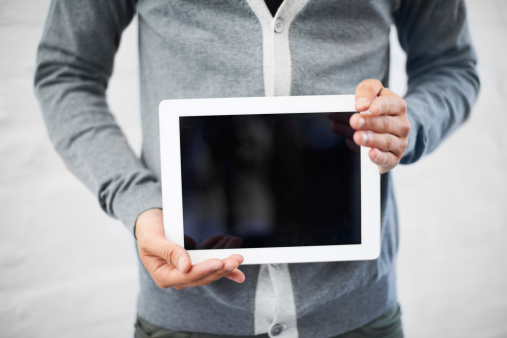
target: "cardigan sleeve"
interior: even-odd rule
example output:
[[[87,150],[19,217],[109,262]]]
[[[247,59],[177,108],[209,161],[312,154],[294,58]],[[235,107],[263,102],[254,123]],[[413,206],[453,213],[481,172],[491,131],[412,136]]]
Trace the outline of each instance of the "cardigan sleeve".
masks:
[[[158,178],[144,166],[131,149],[108,107],[106,100],[107,85],[113,69],[114,56],[118,48],[122,31],[129,24],[135,13],[135,1],[123,0],[82,0],[76,1],[52,0],[42,38],[37,53],[37,65],[35,77],[35,90],[42,111],[49,135],[56,149],[69,169],[96,195],[103,210],[110,215],[121,220],[130,231],[134,230],[135,221],[140,213],[151,208],[161,208],[161,190]]]
[[[408,142],[408,146],[401,162],[406,164],[414,162],[426,154],[434,150],[441,141],[465,121],[478,94],[480,85],[476,67],[476,55],[473,48],[466,20],[466,9],[463,0],[400,0],[399,6],[393,13],[400,43],[407,55],[406,69],[408,78],[408,90],[406,96],[408,118],[412,127]]]

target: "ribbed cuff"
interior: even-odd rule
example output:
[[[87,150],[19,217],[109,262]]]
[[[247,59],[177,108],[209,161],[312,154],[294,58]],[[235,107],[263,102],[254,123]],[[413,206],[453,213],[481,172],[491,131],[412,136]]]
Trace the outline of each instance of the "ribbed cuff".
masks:
[[[420,129],[420,124],[417,118],[417,113],[413,107],[407,99],[408,108],[407,106],[407,117],[411,125],[411,129],[408,138],[408,142],[407,147],[403,156],[400,163],[404,164],[408,164],[416,162],[422,155],[423,151],[421,149],[417,149],[417,142],[418,138],[423,137],[422,132]]]
[[[122,192],[117,193],[113,201],[113,210],[114,214],[135,237],[135,224],[139,215],[145,211],[151,209],[162,209],[162,196],[160,183],[156,182],[146,182],[145,184],[133,186]]]

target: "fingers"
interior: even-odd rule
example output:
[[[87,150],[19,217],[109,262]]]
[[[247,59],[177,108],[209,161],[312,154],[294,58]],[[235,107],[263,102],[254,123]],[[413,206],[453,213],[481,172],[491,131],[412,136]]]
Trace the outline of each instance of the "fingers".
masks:
[[[149,238],[149,245],[143,245],[143,248],[146,253],[161,258],[175,267],[183,273],[188,272],[191,266],[191,261],[187,251],[182,247],[174,243],[167,240],[164,235],[156,235]]]
[[[391,152],[400,157],[403,155],[408,143],[408,137],[410,130],[410,124],[407,119],[406,114],[398,116],[376,116],[360,114],[356,114],[351,117],[350,123],[353,128],[357,130],[354,134],[353,139],[356,144],[359,145],[378,149],[385,152]]]
[[[358,112],[363,112],[367,110],[370,106],[372,101],[379,95],[384,87],[380,81],[375,79],[368,79],[363,81],[356,87],[355,98],[356,99],[355,103],[355,107]]]
[[[157,285],[162,288],[166,288],[181,285],[190,284],[200,280],[212,274],[222,268],[224,264],[220,259],[211,259],[210,260],[194,265],[186,272],[183,272],[177,269],[174,265],[166,263],[162,263],[155,269],[150,269],[149,265],[145,263],[145,265],[148,271]]]
[[[400,161],[407,147],[410,128],[410,124],[408,120],[406,103],[402,98],[383,86],[381,82],[373,79],[369,79],[361,82],[356,89],[355,101],[356,109],[360,114],[354,114],[350,119],[350,126],[357,131],[353,134],[353,140],[357,145],[370,147],[369,156],[373,163],[377,164],[381,173],[384,173],[394,168]]]
[[[243,262],[243,257],[239,255],[233,255],[223,260],[217,259],[210,259],[204,262],[193,265],[189,271],[185,273],[180,271],[170,264],[160,264],[154,271],[149,271],[157,286],[164,288],[173,287],[179,289],[187,287],[192,287],[206,285],[227,276],[234,271],[238,269],[239,265]],[[244,281],[244,274],[237,271],[229,278],[239,283]]]
[[[371,132],[357,132],[354,136],[354,142],[363,146],[370,147],[369,156],[371,161],[378,166],[379,172],[383,174],[389,171],[398,165],[407,145],[407,139],[399,139],[398,137],[388,134],[378,134]]]
[[[148,272],[158,287],[165,288],[172,287],[181,288],[208,284],[221,278],[226,277],[240,283],[244,281],[244,274],[238,270],[238,266],[244,261],[242,255],[233,255],[223,260],[217,259],[211,259],[198,264],[192,265],[188,252],[182,247],[167,240],[164,232],[162,211],[158,209],[150,209],[141,214],[136,221],[136,233],[138,250],[142,262]],[[223,240],[223,236],[216,236],[210,240],[210,244],[215,245]],[[223,244],[225,247],[236,244],[235,238],[228,238]],[[189,236],[186,240],[195,243]]]
[[[142,213],[138,218],[136,222],[136,233],[139,252],[141,256],[151,256],[163,259],[163,261],[168,262],[179,269],[180,271],[185,272],[189,270],[191,265],[190,257],[184,248],[174,243],[167,240],[164,233],[163,216],[161,209],[151,209]],[[158,264],[157,260],[151,260],[149,264]]]
[[[355,114],[351,117],[350,122],[350,126],[356,130],[362,130],[369,131],[377,133],[388,133],[400,137],[407,137],[410,131],[410,126],[408,123],[408,119],[404,116],[400,118],[399,116],[379,116],[367,115],[363,114]]]
[[[382,84],[379,80],[371,79],[362,81],[356,88],[355,100],[355,107],[358,112],[367,112],[376,115],[395,115],[404,114],[406,111],[406,104],[404,100],[400,100],[399,96],[387,88],[384,88]]]
[[[406,102],[393,92],[387,88],[383,88],[377,97],[372,100],[368,110],[373,115],[388,115],[395,116],[407,113],[406,112]]]
[[[375,148],[371,148],[369,152],[369,156],[372,162],[377,165],[381,174],[383,174],[387,172],[396,166],[399,162],[399,157],[394,154],[390,152],[383,152]]]
[[[245,280],[245,276],[243,272],[238,269],[235,269],[225,276],[225,278],[229,279],[237,283],[243,283]]]
[[[188,253],[185,249],[178,245],[168,241],[162,236],[152,238],[148,249],[140,251],[143,263],[157,285],[162,288],[175,287],[179,289],[186,287],[205,285],[217,280],[236,270],[243,261],[243,257],[239,255],[233,255],[230,257],[222,260],[218,259],[210,259],[204,262],[198,264],[192,265]],[[240,274],[236,273],[233,277],[241,283],[244,279],[242,279]]]
[[[239,255],[233,255],[223,260],[222,261],[223,265],[221,268],[211,271],[207,274],[199,275],[199,279],[196,274],[193,278],[188,280],[184,280],[180,283],[176,283],[173,287],[177,289],[207,285],[215,281],[225,277],[238,283],[243,283],[245,279],[244,273],[238,269],[239,265],[243,262],[243,257]],[[208,261],[195,265],[194,267],[198,267],[199,265],[207,263]],[[189,273],[192,274],[193,270]]]
[[[364,132],[356,132],[353,138],[355,143],[362,146],[379,149],[381,151],[386,152],[390,152],[399,157],[401,156],[406,148],[407,144],[407,139],[401,139],[391,134],[380,134],[368,131]]]

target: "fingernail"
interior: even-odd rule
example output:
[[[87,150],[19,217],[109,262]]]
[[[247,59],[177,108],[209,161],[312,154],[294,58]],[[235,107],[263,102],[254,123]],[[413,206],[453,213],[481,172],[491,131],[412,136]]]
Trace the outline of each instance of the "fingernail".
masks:
[[[373,160],[375,164],[376,163],[377,164],[379,156],[379,152],[376,148],[373,152],[373,158],[374,156]]]
[[[179,258],[178,263],[178,270],[183,271],[184,266],[186,261],[186,258],[183,256]]]
[[[361,142],[364,146],[367,143],[368,139],[369,138],[367,133],[362,133],[362,142]]]
[[[365,121],[364,118],[360,117],[359,116],[358,123],[358,128],[360,128],[364,125]]]
[[[355,100],[355,104],[359,106],[362,105],[367,105],[369,102],[370,101],[366,98],[364,98],[360,97],[362,98],[358,98]]]
[[[370,110],[369,109],[365,111],[360,113],[360,114],[371,115],[372,114]]]

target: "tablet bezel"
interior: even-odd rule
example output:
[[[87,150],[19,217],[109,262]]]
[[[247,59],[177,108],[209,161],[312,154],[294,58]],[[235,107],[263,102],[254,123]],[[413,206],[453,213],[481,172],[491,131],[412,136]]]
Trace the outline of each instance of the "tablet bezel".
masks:
[[[324,96],[249,97],[245,98],[181,99],[162,101],[159,106],[160,140],[163,210],[166,239],[184,247],[183,211],[181,169],[179,117],[184,116],[235,115],[256,114],[309,113],[355,112],[355,104],[354,95],[328,95]],[[244,257],[244,264],[292,263],[360,260],[376,259],[380,255],[381,229],[380,192],[380,176],[377,166],[371,162],[368,156],[369,148],[360,147],[361,175],[361,244],[345,244],[335,245],[262,248],[245,248],[223,249],[188,250],[192,263],[198,263],[210,258],[225,258],[235,253],[240,254]]]

